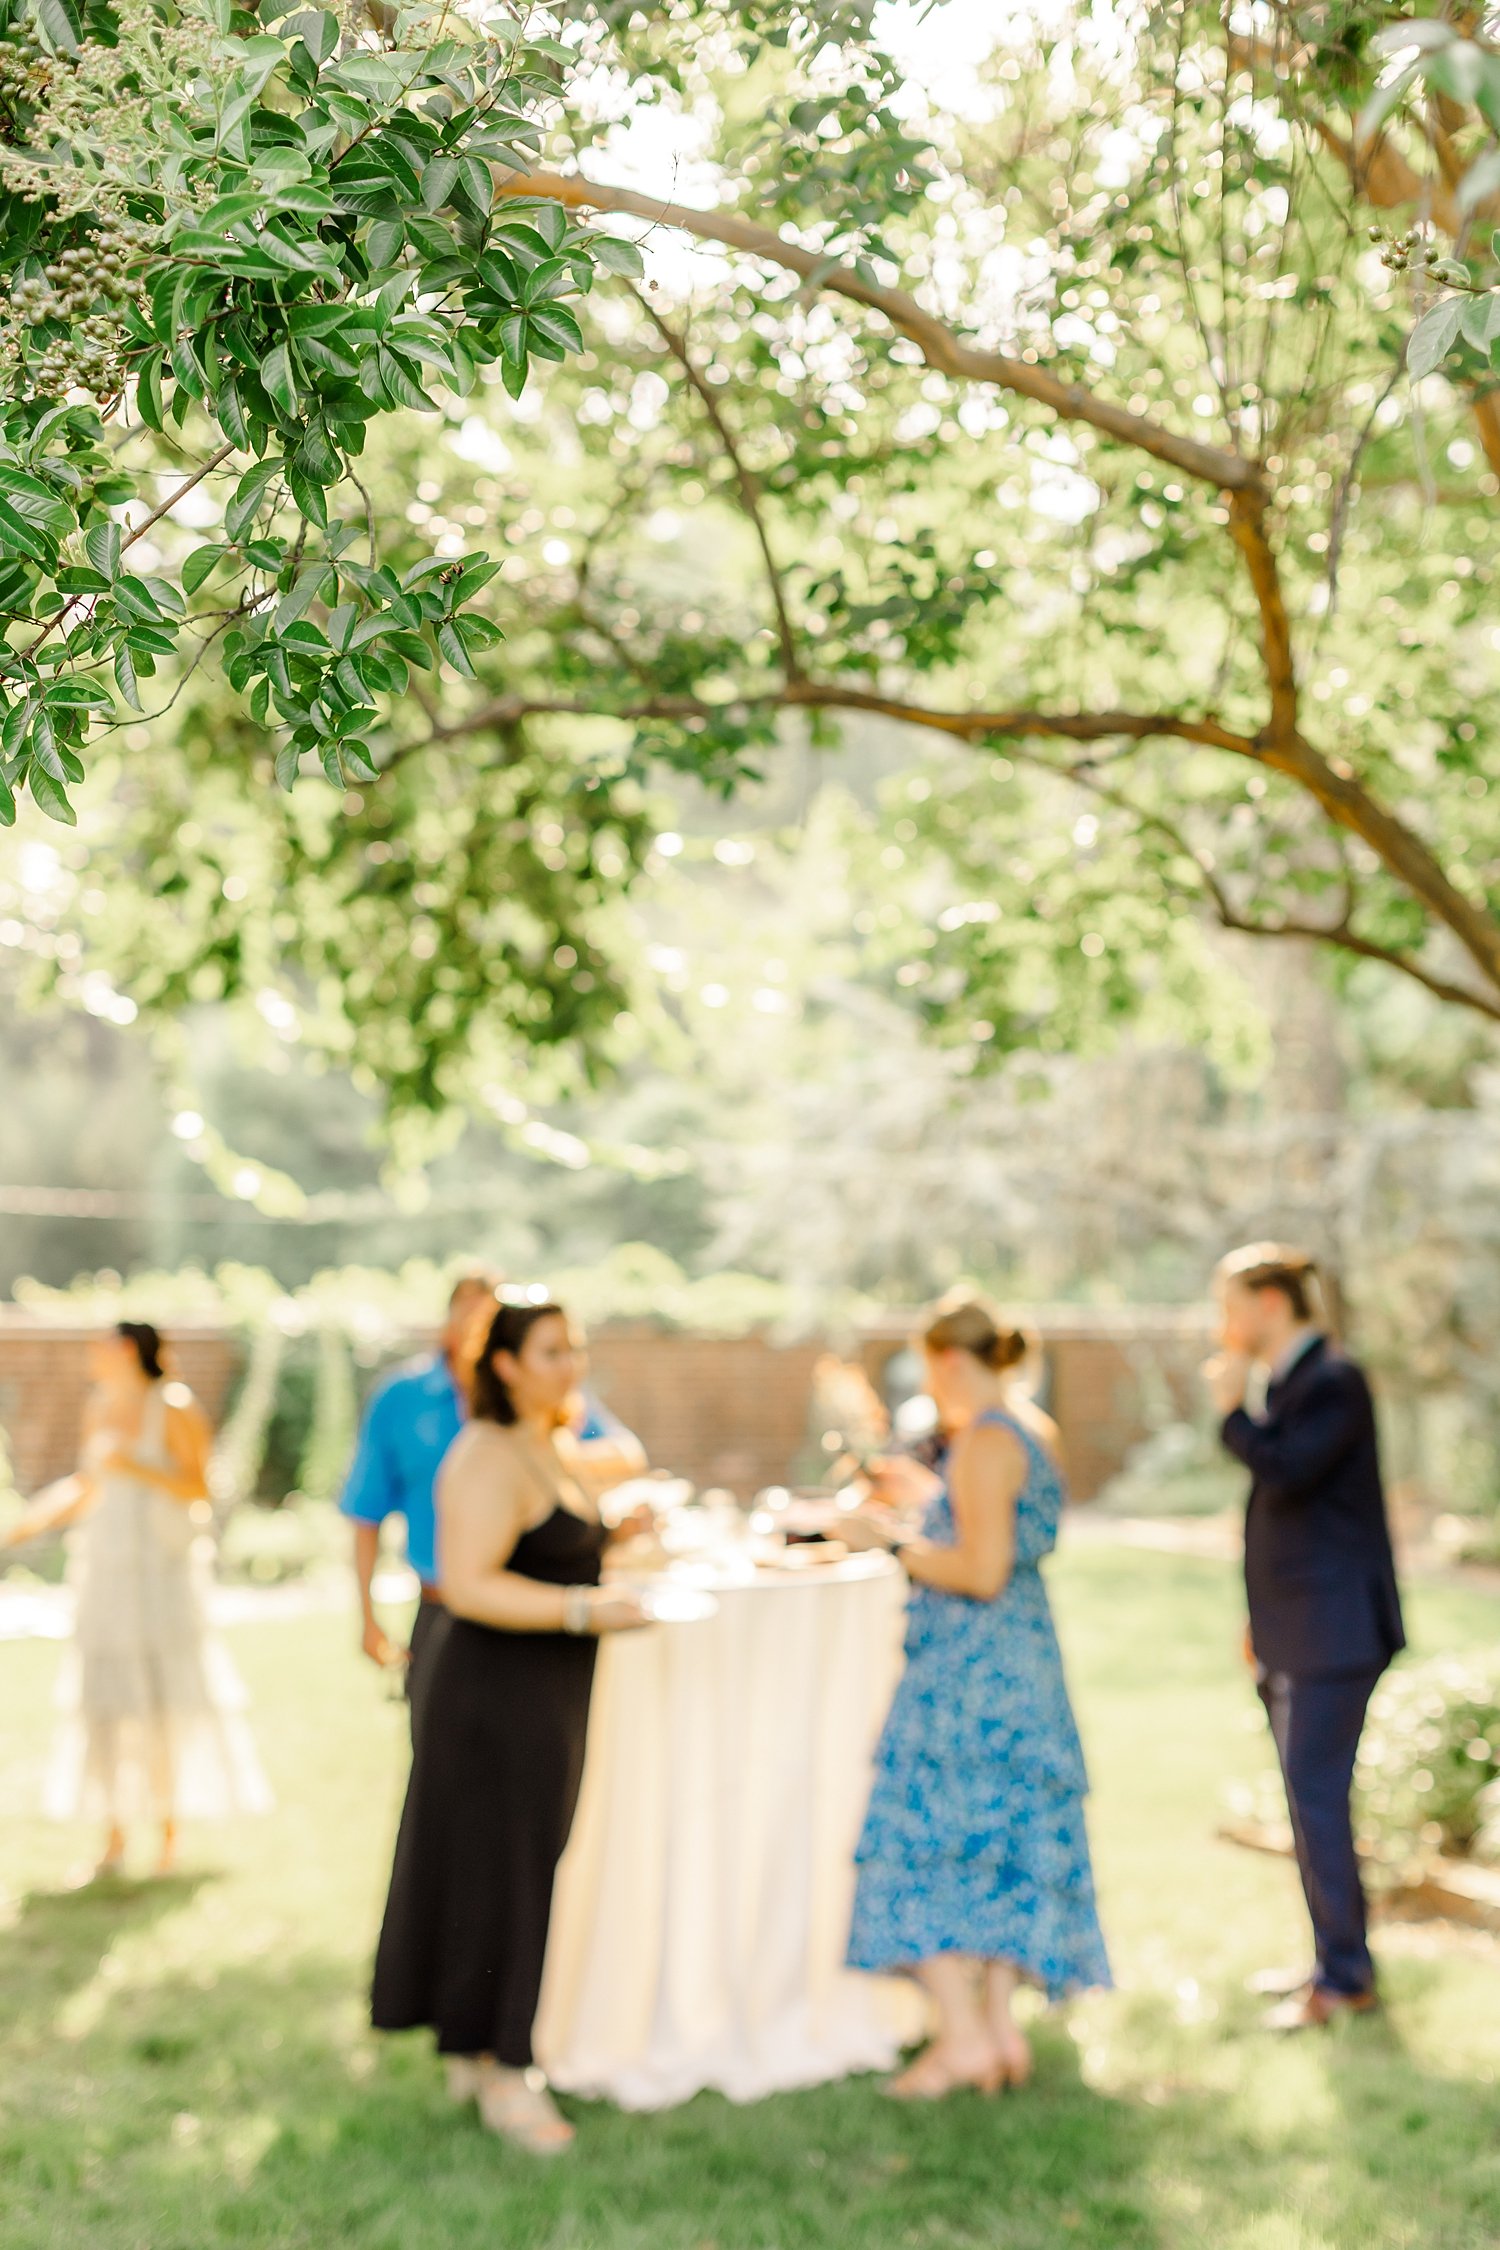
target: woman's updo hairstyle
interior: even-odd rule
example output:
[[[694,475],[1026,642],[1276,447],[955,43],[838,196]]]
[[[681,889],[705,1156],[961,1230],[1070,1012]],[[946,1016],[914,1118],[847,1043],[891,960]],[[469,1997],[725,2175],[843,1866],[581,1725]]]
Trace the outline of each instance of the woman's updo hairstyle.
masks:
[[[965,1350],[991,1372],[1003,1373],[1023,1362],[1030,1347],[1028,1337],[983,1297],[965,1292],[941,1301],[921,1332],[921,1342],[928,1351]]]
[[[116,1333],[135,1349],[143,1374],[150,1380],[161,1380],[165,1373],[162,1357],[162,1339],[157,1329],[149,1323],[123,1321],[116,1324]]]
[[[500,1351],[519,1358],[530,1330],[541,1320],[551,1317],[567,1319],[563,1308],[554,1301],[537,1302],[501,1303],[492,1320],[472,1378],[472,1417],[477,1420],[489,1420],[511,1427],[519,1418],[510,1390],[493,1363]]]

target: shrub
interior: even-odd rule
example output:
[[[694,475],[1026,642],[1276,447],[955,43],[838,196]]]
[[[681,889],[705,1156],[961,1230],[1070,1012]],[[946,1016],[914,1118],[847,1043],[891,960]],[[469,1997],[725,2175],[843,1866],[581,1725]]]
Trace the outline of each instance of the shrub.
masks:
[[[1359,1830],[1372,1858],[1399,1876],[1433,1851],[1467,1853],[1486,1828],[1488,1806],[1500,1811],[1500,1653],[1489,1657],[1444,1657],[1392,1673],[1377,1690],[1363,1740],[1356,1775]]]

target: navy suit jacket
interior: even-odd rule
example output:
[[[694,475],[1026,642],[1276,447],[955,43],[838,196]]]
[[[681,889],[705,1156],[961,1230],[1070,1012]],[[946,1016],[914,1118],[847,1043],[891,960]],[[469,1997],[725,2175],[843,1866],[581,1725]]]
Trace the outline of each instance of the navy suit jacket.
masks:
[[[1226,1448],[1248,1467],[1253,1478],[1246,1519],[1245,1570],[1252,1640],[1258,1661],[1269,1671],[1307,1677],[1384,1669],[1405,1639],[1380,1471],[1373,1403],[1363,1371],[1321,1337],[1268,1392],[1264,1415],[1257,1420],[1240,1407],[1227,1417],[1220,1432]]]

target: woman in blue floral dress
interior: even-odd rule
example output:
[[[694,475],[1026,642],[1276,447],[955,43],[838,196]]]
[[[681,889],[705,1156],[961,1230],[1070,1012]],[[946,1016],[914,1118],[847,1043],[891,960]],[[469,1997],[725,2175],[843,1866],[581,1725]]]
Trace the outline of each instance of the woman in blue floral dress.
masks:
[[[897,1461],[874,1471],[875,1501],[857,1520],[866,1538],[882,1538],[898,1552],[912,1582],[904,1671],[877,1751],[873,1787],[858,1853],[858,1878],[848,1958],[856,1969],[916,1974],[935,2001],[939,2026],[932,2044],[888,2089],[902,2098],[934,2098],[959,2085],[1021,2084],[1030,2073],[1030,2049],[1010,2010],[1017,1982],[1034,1981],[1052,1997],[1111,1981],[1096,1911],[1084,1812],[1087,1777],[1039,1563],[1055,1544],[1064,1491],[1050,1423],[1007,1377],[1025,1353],[1024,1340],[978,1300],[967,1298],[940,1310],[923,1335],[929,1386],[949,1441],[942,1485],[928,1496],[919,1537],[900,1538],[893,1505],[923,1472]]]

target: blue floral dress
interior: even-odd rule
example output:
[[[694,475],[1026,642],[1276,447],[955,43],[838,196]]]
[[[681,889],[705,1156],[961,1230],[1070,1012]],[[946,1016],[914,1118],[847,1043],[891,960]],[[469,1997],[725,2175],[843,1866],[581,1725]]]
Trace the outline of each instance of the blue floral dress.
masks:
[[[980,1418],[1011,1430],[1026,1450],[1030,1469],[1016,1503],[1015,1560],[1010,1580],[995,1601],[981,1601],[913,1584],[908,1612],[905,1668],[876,1753],[874,1783],[858,1852],[858,1879],[847,1960],[856,1969],[891,1972],[947,1952],[1012,1962],[1051,1996],[1112,1981],[1096,1910],[1084,1814],[1087,1776],[1039,1563],[1054,1546],[1064,1493],[1059,1470],[1030,1433],[1008,1416],[993,1410]],[[941,1545],[956,1541],[947,1487],[928,1506],[923,1535]]]

